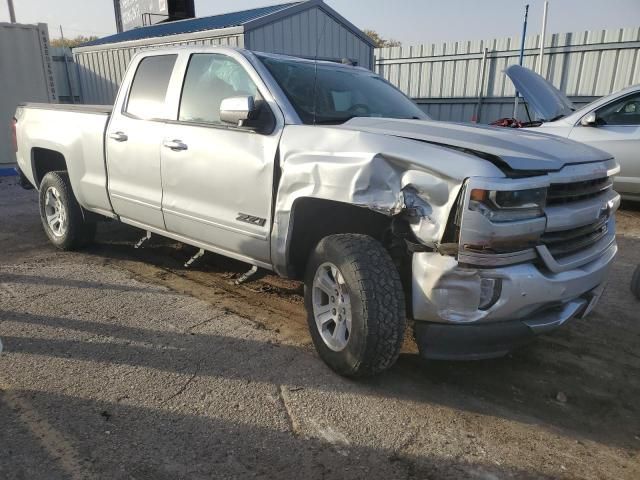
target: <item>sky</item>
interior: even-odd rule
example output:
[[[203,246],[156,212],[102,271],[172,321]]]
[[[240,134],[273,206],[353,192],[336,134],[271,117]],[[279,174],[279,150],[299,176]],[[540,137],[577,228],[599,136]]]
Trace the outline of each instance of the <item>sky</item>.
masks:
[[[518,36],[521,31],[525,4],[530,3],[528,34],[539,33],[541,26],[543,0],[325,0],[325,2],[361,29],[373,29],[386,38],[394,38],[406,45],[454,40],[488,39],[497,37]],[[81,34],[103,36],[115,33],[115,25],[113,12],[113,0],[14,0],[17,21],[23,23],[48,23],[51,38],[59,38],[59,25],[63,26],[65,37],[74,37]],[[640,26],[640,0],[550,0],[548,27],[547,33],[556,33],[609,28]],[[195,0],[196,16],[205,16],[286,2],[287,0]],[[6,0],[0,0],[0,22],[10,21]]]

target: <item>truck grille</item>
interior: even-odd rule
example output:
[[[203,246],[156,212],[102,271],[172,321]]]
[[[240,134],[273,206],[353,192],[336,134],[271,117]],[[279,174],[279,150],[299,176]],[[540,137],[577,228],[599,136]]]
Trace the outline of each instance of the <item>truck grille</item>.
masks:
[[[597,242],[608,233],[608,228],[607,223],[609,218],[608,215],[602,215],[598,221],[592,224],[572,229],[555,232],[548,232],[543,235],[541,239],[543,244],[546,245],[550,253],[555,257],[561,257],[574,253],[590,246]]]
[[[570,203],[588,199],[595,197],[612,187],[613,183],[610,177],[603,177],[601,178],[571,183],[555,184],[551,184],[548,191],[547,198],[547,205],[557,205]]]

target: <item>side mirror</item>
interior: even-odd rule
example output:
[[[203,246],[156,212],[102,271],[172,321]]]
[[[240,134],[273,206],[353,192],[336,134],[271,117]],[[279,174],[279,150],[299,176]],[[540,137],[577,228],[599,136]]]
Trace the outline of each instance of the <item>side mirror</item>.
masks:
[[[593,127],[597,126],[597,118],[595,112],[591,112],[583,117],[580,121],[580,125],[587,127]]]
[[[253,96],[240,96],[238,97],[230,97],[222,100],[220,107],[220,119],[222,122],[232,124],[241,127],[245,121],[254,118],[257,111],[254,98]]]

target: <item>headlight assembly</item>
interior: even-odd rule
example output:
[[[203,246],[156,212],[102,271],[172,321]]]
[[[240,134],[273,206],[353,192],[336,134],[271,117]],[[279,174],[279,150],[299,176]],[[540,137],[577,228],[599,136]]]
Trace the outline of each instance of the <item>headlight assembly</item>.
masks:
[[[536,189],[514,190],[495,190],[473,189],[470,194],[469,209],[481,213],[490,220],[494,222],[505,222],[532,219],[538,218],[543,216],[546,202],[547,188],[534,188]]]

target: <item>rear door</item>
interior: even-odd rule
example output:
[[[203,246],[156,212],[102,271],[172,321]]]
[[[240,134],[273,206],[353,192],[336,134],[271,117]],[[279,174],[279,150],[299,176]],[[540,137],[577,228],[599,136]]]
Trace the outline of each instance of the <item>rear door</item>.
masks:
[[[569,137],[573,140],[586,143],[609,153],[614,156],[619,163],[621,168],[620,174],[615,179],[615,190],[625,194],[640,195],[640,91],[614,101],[596,110],[596,126],[588,126],[576,125],[572,130]]]
[[[162,189],[160,166],[160,150],[165,127],[164,121],[168,118],[167,95],[169,85],[178,55],[174,54],[144,56],[130,68],[122,85],[130,85],[128,91],[120,92],[106,135],[106,154],[108,170],[109,192],[114,211],[125,221],[142,226],[149,226],[161,229],[165,228],[164,220],[161,209]]]
[[[272,211],[274,168],[279,141],[284,124],[282,116],[266,87],[246,58],[238,52],[228,51],[212,52],[185,53],[180,62],[185,73],[176,108],[175,121],[167,122],[161,152],[163,196],[162,205],[167,230],[192,240],[210,250],[243,260],[259,264],[270,264],[270,234]],[[224,98],[252,95],[261,109],[257,121],[244,127],[226,124],[220,120],[220,104]]]

